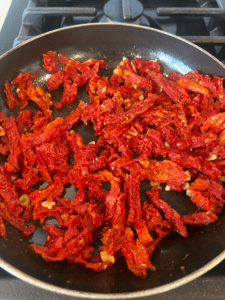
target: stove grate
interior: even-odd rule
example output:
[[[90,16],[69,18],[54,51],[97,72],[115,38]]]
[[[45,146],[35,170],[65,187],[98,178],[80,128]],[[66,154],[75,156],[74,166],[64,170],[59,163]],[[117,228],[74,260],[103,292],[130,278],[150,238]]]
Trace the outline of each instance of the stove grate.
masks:
[[[167,31],[182,37],[194,43],[199,45],[217,57],[218,59],[223,60],[225,56],[225,1],[221,0],[207,1],[201,0],[191,1],[187,0],[182,2],[174,0],[168,1],[162,0],[155,2],[144,0],[140,1],[139,11],[143,5],[144,10],[143,14],[134,13],[133,9],[135,0],[112,0],[109,1],[97,0],[93,2],[85,0],[30,0],[23,14],[21,28],[18,36],[15,40],[13,46],[15,46],[35,36],[55,29],[72,25],[96,22],[106,22],[113,21],[118,22],[117,17],[114,16],[115,20],[111,20],[107,15],[107,9],[114,2],[118,4],[121,1],[121,9],[119,10],[123,17],[123,22],[130,22],[130,17],[133,13],[138,18],[133,24],[140,24],[144,26],[149,26]],[[192,26],[194,21],[197,26]],[[177,4],[183,6],[178,8]]]

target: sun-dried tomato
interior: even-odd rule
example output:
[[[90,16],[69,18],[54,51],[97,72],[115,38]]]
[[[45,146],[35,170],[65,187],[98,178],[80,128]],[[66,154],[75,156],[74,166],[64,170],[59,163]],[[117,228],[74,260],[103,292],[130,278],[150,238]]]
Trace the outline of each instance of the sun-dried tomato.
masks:
[[[62,106],[66,104],[70,104],[76,101],[77,95],[77,85],[73,83],[73,84],[68,83],[64,83],[64,91],[63,96],[60,102],[55,103],[56,108],[58,109],[62,108]]]
[[[206,225],[217,220],[218,220],[218,218],[215,214],[210,211],[208,212],[198,212],[191,215],[185,215],[181,216],[181,219],[184,224],[195,225]]]
[[[133,64],[136,67],[134,68],[141,69],[148,69],[153,70],[157,72],[161,71],[160,70],[160,66],[157,62],[153,61],[149,61],[138,59],[134,59],[136,60],[131,60]]]
[[[27,145],[28,145],[33,148],[34,147],[36,147],[46,142],[51,141],[51,139],[59,134],[62,124],[63,126],[64,121],[62,117],[59,117],[54,120],[46,125],[44,131],[39,135],[38,136],[36,132],[30,134],[25,138]]]
[[[98,201],[105,202],[106,200],[106,198],[109,192],[107,190],[103,189],[98,186],[90,186],[88,190],[88,198],[91,199],[93,198]]]
[[[165,182],[173,189],[178,191],[183,189],[184,182],[190,180],[189,175],[183,171],[181,167],[175,163],[166,160],[162,161],[160,161],[150,160],[150,164],[149,165],[145,170],[145,177],[150,181],[154,181],[162,183]]]
[[[113,72],[115,74],[120,76],[124,79],[127,80],[132,83],[133,86],[141,88],[149,92],[152,92],[153,90],[153,86],[151,81],[144,77],[138,75],[136,71],[134,69],[129,61],[130,60],[124,59],[119,65]]]
[[[59,70],[58,65],[56,58],[56,52],[54,51],[49,51],[45,54],[43,54],[43,62],[44,60],[43,66],[45,69],[51,73],[55,73]]]
[[[78,143],[77,148],[78,151],[74,153],[75,161],[73,168],[70,172],[69,175],[70,182],[75,186],[78,187],[84,187],[88,186],[89,177],[89,172],[88,167],[92,160],[96,158],[97,157],[96,153],[98,150],[98,146],[92,144],[86,145],[79,144],[81,139],[77,139],[76,142]],[[96,179],[92,178],[92,180],[94,180],[98,181],[98,179],[95,175],[97,174],[93,174],[93,177],[94,175]],[[100,177],[99,180],[101,180]],[[73,143],[74,145],[74,140]]]
[[[32,193],[32,186],[36,184],[40,179],[40,178],[38,175],[38,169],[30,166],[24,166],[22,169],[22,178],[17,178],[14,182],[15,188],[18,193],[23,194],[28,194]]]
[[[225,128],[225,114],[223,111],[222,113],[216,114],[210,117],[205,121],[204,122],[201,127],[201,130],[203,133],[211,129],[211,132],[216,133],[220,132],[221,131]]]
[[[147,226],[149,231],[150,231],[154,230],[154,226],[156,225],[160,225],[162,221],[162,218],[160,214],[156,208],[151,204],[150,204],[146,201],[142,204],[142,208],[143,214],[142,216]]]
[[[146,269],[150,269],[153,270],[155,269],[153,265],[151,264],[147,250],[141,243],[138,238],[135,242],[135,240],[131,239],[132,240],[128,240],[124,241],[122,248],[123,255],[125,256],[127,264],[129,270],[139,277],[145,278],[147,275]]]
[[[178,80],[177,83],[187,91],[192,91],[200,93],[204,95],[209,96],[209,91],[205,88],[199,84],[194,81],[191,80],[186,78],[182,78]]]
[[[157,187],[153,187],[147,194],[150,200],[157,208],[162,210],[164,213],[166,218],[173,224],[174,224],[175,228],[182,236],[187,237],[188,235],[186,228],[180,218],[180,215],[174,210],[164,201],[162,200],[158,190]]]
[[[17,95],[19,100],[17,104],[19,109],[19,110],[23,110],[28,103],[29,99],[29,97],[27,93],[27,83],[22,83],[24,84],[19,84],[17,89],[16,90]]]
[[[68,80],[69,78],[70,77],[63,72],[63,71],[59,71],[53,74],[52,75],[47,81],[46,83],[45,83],[49,91],[52,91],[56,89],[62,84],[63,84],[64,80]]]
[[[217,96],[220,103],[220,108],[224,110],[225,108],[225,91],[223,85],[224,78],[216,77],[216,75],[213,79],[214,82],[216,87],[216,92],[217,92],[216,96]]]
[[[29,98],[30,99],[37,104],[44,113],[46,116],[50,118],[51,116],[52,111],[50,109],[51,104],[52,106],[51,95],[51,94],[47,92],[45,92],[41,86],[37,86],[35,89],[33,82],[29,80],[27,86],[27,94]]]
[[[103,171],[99,171],[98,173],[92,174],[87,175],[87,178],[102,182],[110,182],[111,186],[111,188],[109,194],[107,195],[105,203],[107,207],[106,214],[106,219],[109,220],[113,215],[115,210],[117,197],[119,196],[120,188],[120,182],[119,178],[115,177],[111,172],[105,170]]]
[[[85,84],[89,99],[89,103],[80,100],[79,105],[64,118],[53,118],[51,108],[54,100],[49,93],[32,81],[39,74],[22,72],[10,83],[5,83],[5,93],[10,111],[17,106],[20,111],[17,118],[7,117],[4,111],[0,112],[0,153],[7,156],[0,169],[0,236],[6,237],[5,221],[20,230],[26,237],[36,229],[31,221],[38,220],[42,223],[49,217],[54,218],[59,225],[45,225],[41,228],[47,231],[45,243],[40,246],[32,244],[32,249],[47,261],[60,261],[64,259],[73,264],[78,263],[95,271],[102,271],[112,266],[121,256],[125,257],[128,269],[136,275],[145,278],[148,270],[155,270],[149,259],[162,239],[174,230],[186,238],[188,234],[185,224],[194,226],[207,225],[219,219],[216,214],[221,212],[225,202],[224,189],[221,182],[225,181],[225,91],[223,87],[223,78],[216,77],[212,78],[194,71],[181,75],[173,71],[167,76],[160,72],[160,65],[155,61],[136,59],[130,61],[124,58],[114,70],[112,77],[100,76],[99,69],[106,65],[106,61],[91,58],[83,62],[50,51],[43,55],[43,66],[50,74],[45,84],[49,91],[55,91],[60,85],[64,90],[61,100],[54,103],[56,110],[76,101],[80,87]],[[181,215],[162,199],[159,192],[166,182],[165,190],[186,191],[186,194],[197,207],[195,212],[191,214]],[[98,141],[87,144],[75,130],[82,124],[92,123]],[[30,110],[23,110],[30,100],[36,103],[40,110],[34,113]],[[150,201],[142,201],[142,184],[153,187],[146,193]],[[67,185],[74,189],[75,196],[70,199],[66,198]],[[59,70],[58,62],[65,65]],[[97,250],[93,245],[99,245]]]
[[[61,127],[61,132],[63,133],[64,131],[68,131],[79,119],[81,115],[81,113],[78,105],[78,108],[75,110],[74,110],[65,118],[63,123]]]
[[[21,72],[11,83],[11,85],[21,85],[32,79],[37,77],[40,74],[36,73],[31,73],[25,72]]]
[[[221,171],[211,162],[206,161],[203,157],[199,156],[194,157],[191,151],[181,151],[174,148],[164,148],[163,151],[164,154],[168,154],[168,158],[172,161],[176,163],[183,168],[185,167],[189,168],[193,168],[199,171],[201,171],[205,174],[209,176],[214,180],[217,180],[221,175]]]
[[[163,74],[148,70],[145,71],[147,78],[148,78],[152,79],[160,88],[164,90],[164,91],[175,103],[186,102],[189,98],[190,97],[183,87],[181,87],[175,82],[168,80]]]
[[[16,119],[16,123],[17,129],[20,134],[24,134],[28,132],[29,133],[31,129],[32,125],[32,118],[34,114],[33,113],[31,110],[22,110],[24,111],[20,111]]]
[[[1,166],[0,171],[0,181],[1,185],[0,186],[0,194],[1,196],[4,200],[8,207],[10,211],[13,211],[16,206],[18,203],[18,196],[14,188],[13,187],[12,183],[8,180],[6,171],[5,170],[3,166]]]
[[[31,224],[27,226],[26,224],[26,220],[23,219],[15,215],[13,211],[8,210],[6,203],[0,202],[0,215],[2,219],[3,219],[18,229],[26,236],[30,235],[36,228],[33,224]],[[4,227],[2,227],[3,232],[2,230],[3,235],[5,234],[4,231]]]
[[[207,75],[199,74],[198,71],[191,71],[184,75],[184,79],[185,78],[192,80],[196,82],[207,89],[213,97],[218,97],[217,90],[216,86],[214,82],[216,77],[215,76],[213,80]]]
[[[182,75],[181,75],[174,71],[170,71],[170,74],[169,72],[168,77],[170,80],[177,81],[182,78]]]
[[[175,148],[180,150],[184,150],[188,148],[191,142],[190,140],[192,137],[182,139],[180,138],[179,137],[176,131],[169,125],[170,126],[165,126],[160,128],[159,130],[161,134],[162,138],[164,138],[166,143],[167,143],[166,146],[169,147]]]
[[[4,239],[6,236],[6,228],[4,223],[3,220],[2,216],[0,216],[0,234]]]
[[[223,207],[222,200],[223,189],[222,185],[211,180],[199,178],[198,178],[192,183],[191,183],[190,187],[187,191],[187,194],[196,205],[200,208],[205,211],[211,211],[217,213],[221,212],[221,207]]]
[[[175,114],[174,119],[174,124],[175,124],[178,135],[183,139],[188,138],[190,133],[189,132],[189,128],[187,122],[187,118],[185,114],[183,106],[180,104],[176,104],[174,107]]]
[[[7,81],[5,84],[5,87],[4,91],[6,95],[7,101],[8,106],[11,111],[13,111],[15,107],[15,104],[16,106],[19,102],[19,99],[14,95],[13,95],[11,91],[11,87],[9,83]]]
[[[20,135],[17,128],[15,118],[11,116],[9,119],[7,117],[4,121],[3,119],[2,125],[5,130],[7,136],[9,140],[10,146],[9,144],[9,149],[8,162],[5,163],[5,166],[6,170],[10,172],[19,170],[18,169],[18,157],[20,153],[20,149],[19,144]]]

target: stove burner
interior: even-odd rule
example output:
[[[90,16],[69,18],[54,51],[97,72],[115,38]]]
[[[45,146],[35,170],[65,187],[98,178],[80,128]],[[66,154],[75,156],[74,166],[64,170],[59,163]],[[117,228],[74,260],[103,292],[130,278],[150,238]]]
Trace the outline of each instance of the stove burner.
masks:
[[[143,14],[142,16],[134,21],[130,22],[122,22],[124,23],[139,25],[146,26],[146,27],[150,27],[158,29],[162,29],[160,25],[153,19],[148,16]],[[104,14],[99,14],[98,16],[94,17],[91,21],[91,23],[121,23],[121,22],[113,21]]]
[[[133,23],[137,23],[137,21],[143,13],[144,8],[143,7],[143,6],[139,1],[135,0],[110,0],[104,5],[104,9],[103,10],[105,14],[111,22],[120,22]]]
[[[144,9],[142,4],[139,1],[135,0],[110,0],[104,5],[103,10],[104,13],[102,13],[92,19],[91,23],[125,23],[139,25],[156,28],[158,29],[162,29],[158,23],[153,19],[143,13]]]

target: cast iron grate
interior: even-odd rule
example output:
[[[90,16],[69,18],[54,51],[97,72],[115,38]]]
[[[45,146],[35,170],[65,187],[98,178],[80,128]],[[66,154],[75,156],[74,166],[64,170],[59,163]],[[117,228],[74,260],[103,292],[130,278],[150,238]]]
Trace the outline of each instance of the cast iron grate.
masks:
[[[225,1],[221,0],[208,1],[204,0],[198,0],[194,1],[188,0],[183,1],[173,0],[168,1],[164,0],[151,1],[147,0],[140,0],[144,10],[143,14],[136,24],[158,28],[185,38],[186,39],[199,45],[221,60],[225,60]],[[55,29],[72,25],[89,23],[94,22],[107,22],[110,20],[104,14],[107,1],[103,0],[87,1],[89,0],[30,0],[23,14],[22,23],[20,30],[19,35],[15,40],[13,46],[15,46],[35,36]],[[112,0],[108,2],[120,2],[123,9],[124,22],[129,22],[129,14],[131,14],[133,9],[133,0]]]

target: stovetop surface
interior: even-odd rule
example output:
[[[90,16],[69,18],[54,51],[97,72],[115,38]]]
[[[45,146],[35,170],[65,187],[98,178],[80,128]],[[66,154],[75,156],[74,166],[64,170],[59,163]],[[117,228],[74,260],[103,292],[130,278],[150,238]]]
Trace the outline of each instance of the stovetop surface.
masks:
[[[225,260],[216,267],[202,276],[187,284],[178,288],[162,294],[145,298],[147,300],[187,300],[191,299],[202,300],[225,300]],[[24,282],[8,273],[0,268],[0,300],[13,299],[21,300],[32,299],[50,299],[58,300],[73,299],[75,298],[61,295],[41,289]],[[11,48],[14,40],[18,35],[21,24],[22,13],[27,6],[29,0],[12,0],[12,4],[7,16],[1,32],[0,33],[0,55],[1,55]],[[160,24],[163,30],[167,27],[167,31],[179,35],[193,35],[189,25],[190,23],[189,17],[186,17],[181,20],[179,25],[174,25],[174,22],[168,17],[160,18]],[[151,16],[155,15],[155,19],[158,23],[158,18],[154,9],[159,6],[182,6],[182,1],[173,1],[173,5],[166,1],[160,0],[152,4],[155,1],[149,1],[151,4]],[[206,34],[206,29],[204,24],[202,18],[198,18],[197,23],[203,25],[196,34],[202,35]],[[81,6],[90,6],[91,1],[76,1]],[[101,1],[95,1],[95,7],[100,8]],[[197,1],[189,1],[191,7]],[[150,8],[146,13],[150,13]]]

